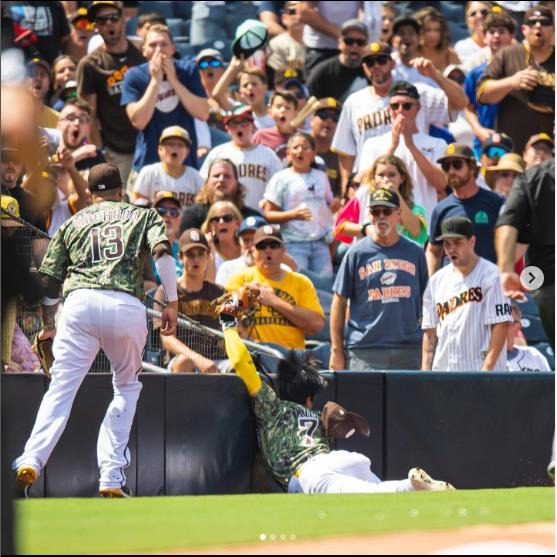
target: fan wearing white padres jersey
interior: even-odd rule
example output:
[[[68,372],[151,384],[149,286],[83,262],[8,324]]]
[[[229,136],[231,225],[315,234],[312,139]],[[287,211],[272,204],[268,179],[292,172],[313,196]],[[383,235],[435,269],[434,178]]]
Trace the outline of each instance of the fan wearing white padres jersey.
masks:
[[[179,126],[170,126],[164,129],[159,139],[158,154],[160,162],[143,166],[138,175],[134,187],[135,198],[146,198],[154,207],[159,192],[173,192],[180,203],[182,209],[188,207],[194,203],[194,199],[204,182],[196,169],[185,165],[184,162],[190,152],[191,140],[189,133],[183,128]]]
[[[331,147],[339,156],[343,189],[346,188],[348,176],[360,166],[360,160],[363,145],[366,139],[379,136],[389,132],[392,126],[391,115],[388,110],[389,100],[388,94],[395,81],[402,79],[395,69],[395,63],[391,56],[391,46],[381,43],[371,43],[362,60],[362,67],[371,85],[350,95],[344,103]],[[467,97],[457,85],[446,78],[433,65],[429,59],[417,58],[416,63],[420,73],[434,80],[439,85],[438,89],[421,82],[414,83],[419,93],[421,109],[417,115],[416,122],[419,131],[427,133],[430,125],[445,126],[451,119],[452,111],[464,108],[467,104]],[[365,166],[371,166],[374,160],[369,160]]]
[[[109,360],[114,374],[113,383],[114,395],[100,428],[97,445],[97,457],[100,470],[99,494],[106,497],[126,497],[130,495],[124,472],[130,461],[128,441],[142,385],[138,378],[142,365],[142,353],[147,337],[146,307],[141,300],[144,296],[142,274],[145,258],[153,255],[168,303],[162,315],[161,334],[175,334],[177,318],[177,293],[175,267],[163,220],[155,211],[122,203],[122,182],[117,166],[104,163],[92,167],[88,177],[88,192],[92,195],[93,205],[78,212],[61,226],[51,241],[40,269],[45,280],[47,296],[42,302],[42,327],[39,333],[40,340],[54,337],[53,352],[55,360],[51,369],[51,383],[41,403],[31,435],[26,444],[22,455],[14,461],[18,483],[25,494],[46,464],[66,426],[74,399],[99,350],[103,349]],[[62,281],[65,301],[57,327],[54,320]]]
[[[424,332],[422,354],[422,370],[447,371],[507,371],[506,348],[507,330],[512,321],[510,300],[503,295],[499,271],[496,265],[477,255],[474,250],[476,240],[472,221],[465,217],[456,216],[445,219],[441,225],[441,236],[436,240],[440,240],[451,263],[436,272],[430,279],[424,296],[422,326]]]
[[[267,184],[273,175],[284,168],[283,164],[273,150],[264,145],[252,143],[252,138],[255,131],[253,112],[248,106],[239,106],[226,113],[224,120],[225,128],[232,138],[230,142],[224,143],[212,149],[208,154],[200,170],[201,177],[206,180],[208,176],[208,170],[213,162],[220,159],[228,159],[234,163],[238,171],[239,180],[246,188],[245,204],[255,210],[260,210],[259,204],[262,199]]]

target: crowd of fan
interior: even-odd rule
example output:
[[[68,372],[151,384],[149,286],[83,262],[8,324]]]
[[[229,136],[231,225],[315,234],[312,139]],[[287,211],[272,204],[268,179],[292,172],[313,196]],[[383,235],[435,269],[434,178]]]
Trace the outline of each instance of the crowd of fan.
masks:
[[[2,208],[52,237],[63,222],[90,203],[86,177],[91,167],[106,160],[117,165],[130,203],[157,211],[163,217],[176,262],[180,311],[208,326],[219,328],[209,302],[228,290],[252,281],[261,284],[261,308],[251,322],[242,323],[245,337],[285,348],[307,348],[309,338],[331,339],[323,363],[335,369],[451,369],[450,360],[431,361],[422,354],[422,301],[429,277],[459,259],[447,258],[447,238],[472,238],[476,255],[499,266],[497,281],[510,297],[523,299],[515,280],[527,261],[546,273],[539,303],[554,307],[554,239],[535,233],[535,221],[554,222],[554,184],[549,195],[545,172],[554,157],[554,2],[545,2],[397,2],[183,2],[192,9],[189,27],[168,2],[158,2],[165,13],[150,11],[155,3],[106,1],[84,2],[15,1],[2,2]],[[524,361],[527,341],[520,331],[520,307],[509,304],[499,320],[458,322],[458,327],[479,327],[478,355],[488,351],[494,324],[501,322],[509,361]],[[38,369],[12,309],[2,304],[3,362],[9,372]],[[163,341],[168,372],[216,372],[227,367],[173,336]],[[543,187],[518,220],[497,218],[514,185]],[[146,261],[143,284],[154,300],[163,299],[154,265]],[[250,33],[259,38],[262,26],[270,40],[257,50],[246,50],[242,38]],[[448,13],[453,21],[466,21],[469,36],[451,42]],[[533,356],[514,370],[550,370],[543,357]],[[15,228],[2,226],[3,297],[7,247]],[[554,311],[541,315],[549,342],[554,345]],[[376,288],[360,291],[363,279],[378,271]],[[474,228],[457,222],[455,236],[445,220],[466,216]],[[426,332],[441,328],[429,307]],[[489,356],[477,368],[499,369]],[[513,253],[503,253],[510,237]],[[427,300],[436,298],[430,284]]]

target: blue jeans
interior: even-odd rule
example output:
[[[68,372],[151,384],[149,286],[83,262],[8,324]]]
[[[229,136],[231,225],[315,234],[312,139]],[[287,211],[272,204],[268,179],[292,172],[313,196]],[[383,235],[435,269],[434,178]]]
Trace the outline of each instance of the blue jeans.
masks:
[[[190,43],[193,45],[199,45],[211,40],[220,39],[234,39],[236,29],[245,19],[258,19],[256,6],[250,1],[242,1],[228,2],[223,6],[209,6],[200,0],[193,3],[190,33]]]
[[[332,264],[330,255],[329,246],[321,239],[316,241],[298,242],[287,242],[286,245],[288,252],[298,265],[299,269],[305,269],[319,273],[332,273]]]

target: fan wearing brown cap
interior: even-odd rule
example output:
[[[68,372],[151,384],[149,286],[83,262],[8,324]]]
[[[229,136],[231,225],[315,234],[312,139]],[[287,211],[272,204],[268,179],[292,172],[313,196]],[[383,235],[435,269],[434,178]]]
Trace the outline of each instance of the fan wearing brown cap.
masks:
[[[177,292],[175,267],[163,220],[155,211],[122,203],[122,180],[117,166],[105,163],[92,167],[88,177],[88,190],[91,194],[93,205],[82,210],[64,223],[51,240],[39,272],[44,277],[46,297],[42,299],[42,325],[38,335],[39,341],[54,338],[53,348],[54,362],[50,370],[52,381],[41,403],[33,430],[21,455],[13,463],[18,485],[25,496],[48,461],[64,430],[77,392],[99,350],[103,349],[114,371],[114,395],[100,428],[97,445],[97,459],[100,469],[99,492],[102,497],[130,497],[124,470],[129,464],[128,441],[141,388],[138,373],[142,367],[142,355],[147,336],[147,321],[142,280],[143,261],[152,254],[165,292],[167,304],[162,313],[160,334],[175,334],[177,319]],[[62,284],[65,301],[57,324],[55,318]]]
[[[552,135],[554,126],[555,88],[555,55],[554,38],[555,32],[553,11],[549,6],[538,5],[530,8],[525,12],[524,23],[521,27],[525,40],[508,46],[498,51],[484,72],[478,84],[477,99],[480,104],[498,104],[497,115],[497,127],[513,138],[516,152],[521,152],[532,135],[543,132]]]
[[[389,493],[419,490],[450,490],[455,489],[446,482],[434,480],[421,468],[411,468],[407,480],[381,481],[370,468],[370,461],[365,455],[355,452],[330,450],[330,438],[346,439],[357,432],[370,436],[370,428],[365,418],[344,408],[335,402],[328,402],[322,412],[313,408],[315,395],[328,384],[318,370],[319,363],[309,356],[302,357],[299,352],[291,351],[279,362],[276,392],[268,384],[261,381],[250,354],[238,333],[236,315],[238,308],[231,302],[223,307],[220,318],[225,338],[225,347],[232,366],[245,384],[252,401],[264,463],[282,488],[289,493]]]

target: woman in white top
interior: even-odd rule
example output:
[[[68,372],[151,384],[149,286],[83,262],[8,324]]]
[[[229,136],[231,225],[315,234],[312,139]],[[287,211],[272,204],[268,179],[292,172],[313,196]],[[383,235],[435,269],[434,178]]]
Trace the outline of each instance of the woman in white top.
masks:
[[[205,233],[211,249],[211,257],[212,261],[209,264],[206,275],[207,280],[214,282],[216,277],[216,271],[222,262],[238,258],[241,254],[241,249],[238,237],[239,226],[242,220],[242,216],[235,204],[230,201],[217,201],[211,205],[201,229]]]
[[[454,48],[462,63],[466,65],[467,60],[480,52],[485,45],[484,38],[483,23],[485,18],[490,12],[492,8],[492,3],[487,1],[472,1],[465,4],[465,12],[466,22],[470,33],[470,37],[461,40],[456,43]]]

